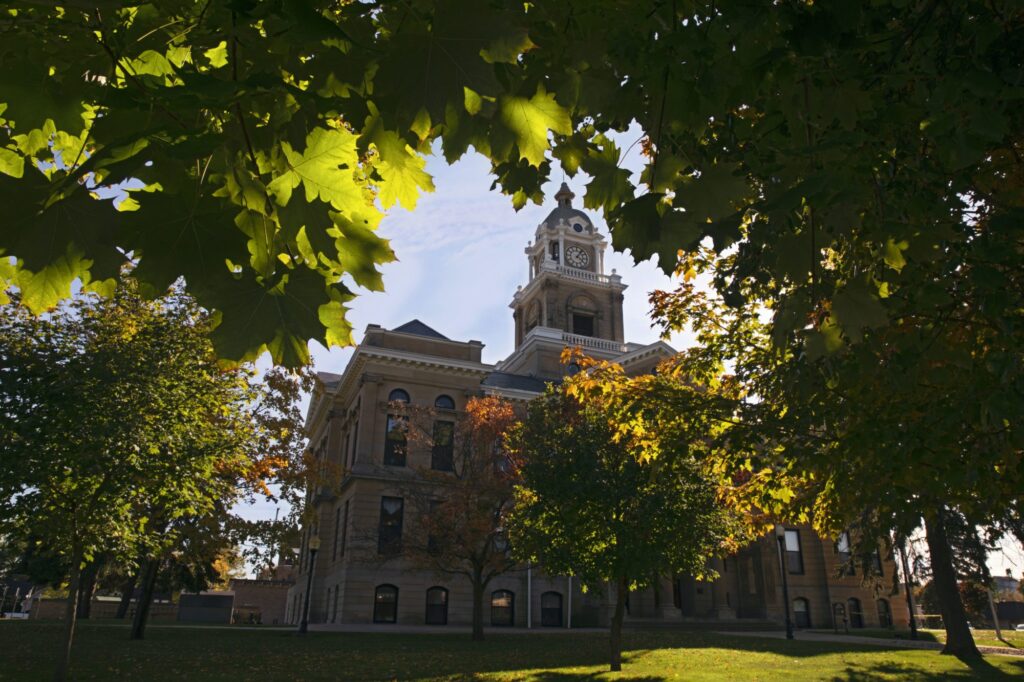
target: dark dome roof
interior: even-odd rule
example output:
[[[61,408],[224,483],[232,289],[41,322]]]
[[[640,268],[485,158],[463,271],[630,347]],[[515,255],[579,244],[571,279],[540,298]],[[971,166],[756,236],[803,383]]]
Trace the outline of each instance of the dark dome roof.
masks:
[[[581,210],[570,207],[565,207],[559,206],[552,210],[543,222],[552,227],[563,220],[571,226],[575,222],[581,222],[586,226],[592,226],[592,222],[588,216]]]
[[[558,204],[545,219],[543,222],[549,227],[554,227],[560,222],[564,220],[571,227],[574,223],[581,222],[584,227],[593,227],[593,223],[586,213],[581,210],[572,207],[572,200],[575,196],[571,191],[566,183],[563,182],[560,189],[555,195]]]

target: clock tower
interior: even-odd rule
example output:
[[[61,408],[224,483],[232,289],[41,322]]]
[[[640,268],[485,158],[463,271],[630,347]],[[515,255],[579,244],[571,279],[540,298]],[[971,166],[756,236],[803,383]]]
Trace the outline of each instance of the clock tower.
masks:
[[[607,242],[584,212],[571,206],[575,196],[564,182],[555,197],[558,204],[536,229],[535,238],[525,249],[529,267],[529,279],[526,285],[518,288],[510,305],[514,312],[516,352],[501,364],[501,370],[543,377],[558,377],[567,371],[558,358],[565,346],[579,346],[590,356],[612,358],[624,352],[622,308],[624,284],[614,270],[610,275],[604,273],[604,258]]]

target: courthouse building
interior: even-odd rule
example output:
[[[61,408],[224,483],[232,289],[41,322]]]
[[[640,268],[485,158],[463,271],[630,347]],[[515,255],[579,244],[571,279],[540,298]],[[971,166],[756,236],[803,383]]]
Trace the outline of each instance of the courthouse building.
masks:
[[[417,319],[390,330],[371,324],[341,374],[320,372],[305,424],[311,452],[324,464],[343,472],[339,484],[308,492],[314,520],[304,530],[295,585],[289,592],[286,619],[298,623],[311,570],[310,623],[470,624],[472,586],[463,578],[444,577],[405,565],[400,557],[383,562],[355,549],[369,537],[400,538],[412,510],[400,492],[417,470],[440,466],[430,453],[391,448],[387,435],[397,421],[388,409],[397,401],[425,407],[453,420],[472,396],[493,395],[516,401],[529,401],[570,370],[559,361],[565,346],[580,346],[588,355],[620,363],[628,373],[646,373],[675,352],[667,343],[635,344],[624,340],[623,295],[626,285],[617,273],[605,273],[604,254],[608,243],[585,213],[572,206],[574,196],[565,184],[555,196],[557,205],[537,228],[534,239],[526,248],[529,280],[514,292],[511,304],[515,326],[515,351],[496,365],[482,362],[482,342],[452,340]],[[780,567],[786,565],[792,614],[798,627],[829,627],[846,622],[853,628],[907,624],[907,610],[902,593],[892,594],[894,563],[880,554],[871,569],[884,589],[864,587],[861,574],[841,573],[848,542],[819,539],[809,527],[786,528],[784,562],[774,536],[755,542],[736,555],[714,560],[720,578],[708,584],[684,575],[665,576],[652,588],[628,595],[628,620],[782,620],[784,607]],[[484,625],[522,627],[607,625],[614,594],[583,593],[569,577],[545,575],[542,567],[524,568],[493,579],[485,599]],[[315,536],[321,545],[310,566],[309,538]]]

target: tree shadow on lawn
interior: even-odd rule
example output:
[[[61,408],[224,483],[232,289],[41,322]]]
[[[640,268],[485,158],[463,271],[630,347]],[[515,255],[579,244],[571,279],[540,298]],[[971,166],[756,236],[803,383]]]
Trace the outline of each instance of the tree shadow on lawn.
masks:
[[[909,679],[940,682],[946,680],[1002,680],[1021,679],[1024,674],[1024,661],[1013,661],[1010,666],[1018,669],[1014,672],[1009,673],[994,666],[984,659],[957,657],[971,670],[955,671],[925,671],[917,667],[893,663],[885,663],[868,667],[858,666],[848,666],[843,675],[832,678],[834,682],[862,682],[879,679],[883,675],[891,679]]]
[[[300,637],[290,632],[181,629],[151,629],[143,642],[129,642],[127,629],[84,625],[78,633],[73,665],[76,680],[239,680],[389,680],[474,679],[492,672],[503,679],[530,678],[547,682],[593,680],[606,673],[608,660],[608,637],[601,633],[547,634],[489,634],[485,642],[475,643],[462,634],[353,633],[313,633]],[[704,673],[723,662],[740,662],[737,674],[763,664],[743,658],[767,655],[763,665],[798,680],[801,667],[785,661],[832,654],[892,651],[885,647],[746,637],[687,631],[629,632],[624,637],[623,671],[616,679],[638,682],[656,682],[691,671]],[[9,661],[0,677],[11,673],[13,679],[47,679],[52,672],[52,652],[59,639],[60,623],[25,624],[5,631],[0,643],[0,660]],[[984,661],[965,661],[970,670],[941,672],[917,667],[913,661],[886,661],[869,662],[839,661],[827,665],[833,680],[901,679],[938,680],[976,678],[1002,680],[1012,676]],[[1024,662],[1016,664],[1024,674]]]

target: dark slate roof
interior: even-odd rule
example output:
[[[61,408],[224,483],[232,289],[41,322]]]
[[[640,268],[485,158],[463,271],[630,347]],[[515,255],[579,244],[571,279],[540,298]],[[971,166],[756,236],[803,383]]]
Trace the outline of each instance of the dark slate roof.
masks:
[[[410,321],[392,330],[392,331],[445,340],[451,340],[446,337],[427,325],[417,319],[414,319]]]
[[[553,227],[558,224],[561,220],[565,220],[567,224],[572,225],[576,222],[581,222],[585,226],[592,226],[592,222],[585,212],[575,208],[562,206],[558,206],[552,210],[543,222],[549,226]]]
[[[593,226],[591,219],[582,211],[572,207],[572,201],[575,196],[564,181],[555,196],[558,205],[551,212],[543,222],[550,228],[554,227],[563,219],[569,226],[581,221],[584,226]]]
[[[487,386],[497,388],[506,388],[540,393],[544,392],[547,383],[552,381],[557,382],[561,380],[547,380],[528,375],[522,375],[496,371],[491,373],[481,382],[483,386]]]
[[[317,373],[318,379],[328,388],[334,388],[341,380],[342,376],[337,374],[322,371]]]

